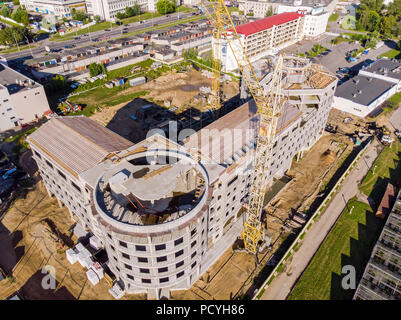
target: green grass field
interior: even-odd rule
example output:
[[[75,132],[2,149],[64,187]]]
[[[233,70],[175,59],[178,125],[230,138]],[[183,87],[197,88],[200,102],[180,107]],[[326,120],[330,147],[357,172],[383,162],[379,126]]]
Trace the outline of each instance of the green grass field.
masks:
[[[338,20],[339,16],[337,13],[333,13],[329,18],[328,21],[329,21],[333,22]]]
[[[399,141],[395,141],[391,146],[385,148],[376,160],[372,167],[361,184],[360,189],[363,193],[372,198],[375,202],[379,202],[384,193],[387,184],[390,180],[395,185],[401,178],[400,168],[401,144]]]
[[[325,300],[334,299],[338,300],[347,299],[352,299],[355,290],[344,290],[341,285],[342,274],[341,272],[343,265],[351,265],[355,267],[356,271],[356,279],[358,282],[363,273],[365,266],[383,225],[383,220],[377,219],[374,215],[369,205],[352,199],[348,203],[348,209],[353,207],[351,215],[346,207],[342,213],[338,220],[322,244],[287,299],[292,300]]]
[[[401,51],[393,49],[392,49],[388,51],[383,54],[379,55],[378,58],[385,57],[389,58],[390,59],[397,58],[395,59],[400,59],[401,57]]]

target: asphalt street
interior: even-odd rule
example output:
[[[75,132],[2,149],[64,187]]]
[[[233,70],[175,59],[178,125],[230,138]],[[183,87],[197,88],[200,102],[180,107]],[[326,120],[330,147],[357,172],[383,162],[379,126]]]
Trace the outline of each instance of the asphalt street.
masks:
[[[94,32],[87,33],[84,35],[78,35],[79,39],[75,40],[57,41],[50,41],[46,39],[39,42],[35,43],[38,47],[31,50],[27,49],[3,55],[7,60],[28,59],[32,57],[32,53],[34,56],[46,52],[44,48],[46,45],[51,49],[59,49],[72,44],[78,47],[81,46],[86,45],[93,39],[105,36],[111,39],[124,36],[123,30],[126,34],[151,27],[185,19],[194,16],[192,12],[188,13],[178,13],[170,14],[169,17],[164,16],[145,20],[145,23],[136,22],[121,26],[111,28]],[[74,32],[70,35],[74,36]]]

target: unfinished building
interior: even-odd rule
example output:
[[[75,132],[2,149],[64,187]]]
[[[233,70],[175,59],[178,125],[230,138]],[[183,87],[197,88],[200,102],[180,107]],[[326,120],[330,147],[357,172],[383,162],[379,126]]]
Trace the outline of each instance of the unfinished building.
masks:
[[[169,140],[161,134],[155,133],[135,145],[89,119],[82,116],[53,118],[27,138],[50,196],[55,195],[60,205],[66,205],[73,219],[81,224],[98,238],[106,250],[109,258],[108,266],[123,285],[123,290],[128,293],[147,293],[149,298],[169,297],[170,291],[188,289],[215,262],[240,234],[243,225],[242,206],[247,202],[258,121],[255,103],[251,100],[197,132],[187,131],[179,134],[177,141]],[[309,63],[289,59],[284,70],[283,89],[289,97],[283,104],[282,113],[278,122],[269,181],[281,176],[290,166],[294,156],[311,147],[322,134],[326,123],[336,85],[336,77]],[[265,77],[263,84],[268,89],[269,79]]]
[[[378,240],[374,248],[361,280],[354,295],[354,300],[401,300],[401,190],[400,190],[394,205],[387,219],[386,223]]]

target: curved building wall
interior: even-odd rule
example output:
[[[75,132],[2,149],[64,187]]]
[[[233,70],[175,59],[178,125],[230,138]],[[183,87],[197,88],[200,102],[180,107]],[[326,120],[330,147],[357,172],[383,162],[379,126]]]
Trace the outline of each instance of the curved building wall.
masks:
[[[137,225],[125,223],[115,220],[106,209],[103,200],[103,193],[98,186],[103,180],[103,175],[99,179],[93,194],[94,202],[98,224],[109,260],[109,267],[119,280],[124,281],[126,293],[138,293],[165,288],[171,290],[188,289],[199,276],[203,256],[207,249],[208,219],[212,189],[208,187],[209,183],[206,170],[201,165],[184,154],[177,157],[190,161],[202,175],[205,180],[205,190],[191,210],[184,215],[174,220],[160,224],[148,225]],[[140,153],[135,158],[144,157]],[[173,156],[177,156],[176,150]]]

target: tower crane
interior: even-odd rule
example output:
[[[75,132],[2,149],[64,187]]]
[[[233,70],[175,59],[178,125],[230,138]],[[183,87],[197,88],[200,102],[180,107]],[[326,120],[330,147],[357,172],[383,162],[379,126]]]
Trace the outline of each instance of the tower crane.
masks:
[[[245,49],[237,32],[229,11],[223,0],[213,0],[209,2],[202,2],[203,11],[211,23],[214,28],[214,41],[220,42],[222,37],[226,40],[235,58],[242,76],[252,96],[257,107],[257,113],[259,116],[259,125],[256,140],[256,144],[254,156],[254,164],[251,176],[251,185],[249,193],[249,201],[246,207],[245,214],[245,220],[242,234],[244,245],[246,250],[254,255],[257,261],[257,253],[261,243],[266,240],[267,232],[263,227],[262,222],[262,216],[264,197],[267,187],[269,172],[268,163],[272,156],[273,144],[277,126],[277,122],[280,115],[281,106],[285,99],[282,93],[281,88],[283,57],[279,56],[269,85],[269,89],[266,96],[258,80],[253,67],[248,57]],[[214,80],[213,93],[217,97],[215,101],[220,104],[219,94],[220,90],[220,74],[216,74]],[[214,60],[219,57],[221,51],[218,44],[218,52],[213,53]],[[209,11],[209,5],[212,9],[213,13]],[[215,105],[216,108],[221,105]]]

